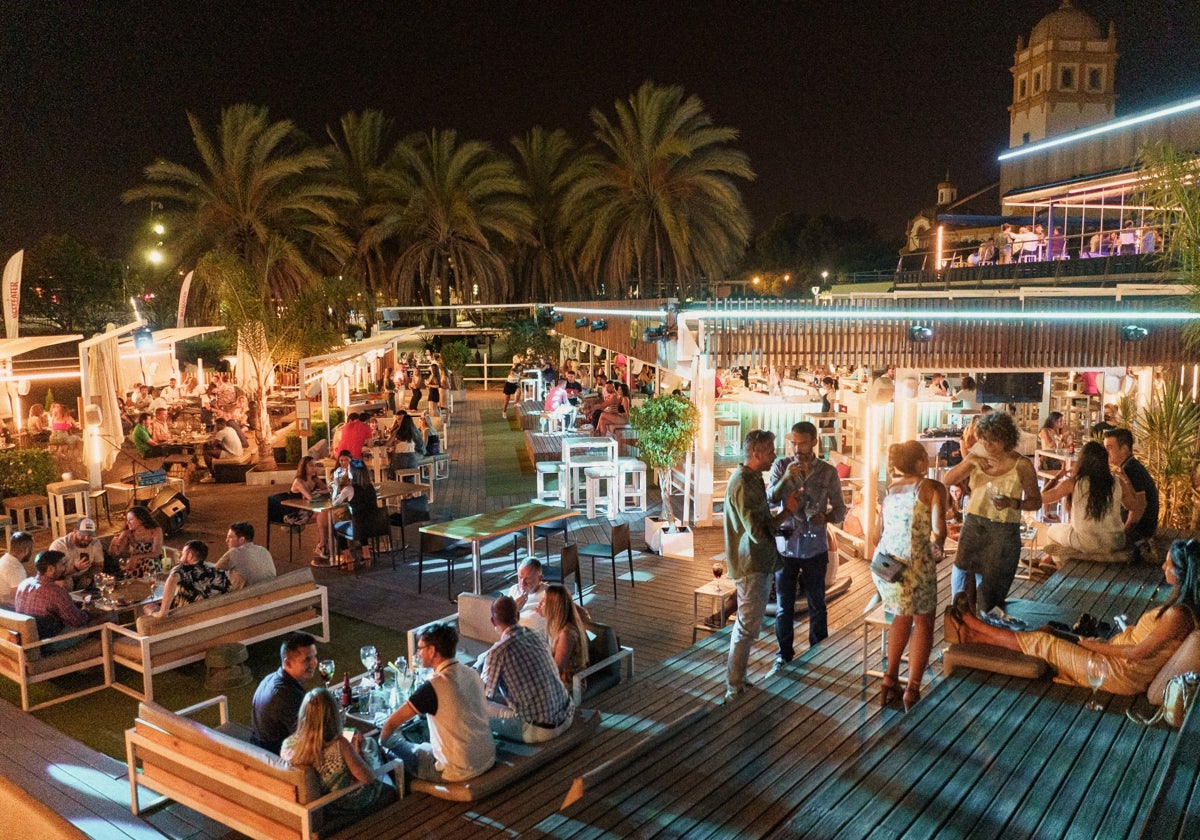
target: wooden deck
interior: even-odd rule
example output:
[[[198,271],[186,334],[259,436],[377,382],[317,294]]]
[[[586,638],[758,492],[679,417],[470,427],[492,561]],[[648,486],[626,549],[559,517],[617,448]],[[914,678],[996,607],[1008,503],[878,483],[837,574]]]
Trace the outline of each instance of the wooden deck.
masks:
[[[1171,730],[1139,728],[1123,718],[1128,701],[1110,697],[1104,714],[1082,711],[1087,691],[967,672],[946,680],[936,660],[928,674],[924,698],[912,714],[877,705],[878,680],[863,679],[862,612],[874,591],[864,562],[842,568],[853,577],[850,591],[829,605],[830,637],[815,650],[803,652],[782,676],[764,679],[776,649],[770,625],[755,645],[750,668],[758,683],[742,700],[728,707],[714,705],[723,692],[728,629],[692,642],[692,591],[711,578],[709,558],[722,550],[719,528],[697,529],[694,562],[636,552],[633,578],[619,565],[615,600],[609,564],[583,565],[586,607],[636,651],[637,676],[592,703],[603,713],[601,730],[589,745],[560,758],[513,786],[511,792],[477,803],[455,803],[414,795],[336,836],[340,838],[543,836],[565,837],[902,836],[1130,836],[1150,806],[1162,757],[1179,741]],[[400,630],[451,612],[443,569],[425,572],[424,593],[417,596],[415,551],[393,569],[387,559],[356,574],[317,569],[335,611]],[[1160,575],[1153,567],[1070,566],[1045,581],[1017,581],[1013,597],[1038,598],[1107,616],[1124,611],[1136,618]],[[479,415],[500,407],[500,394],[474,393],[454,407],[451,477],[439,483],[435,511],[443,518],[529,501],[529,495],[486,496]],[[499,589],[514,578],[511,540],[499,540],[485,553],[484,588]],[[174,828],[125,814],[120,821],[146,824],[170,837],[225,837],[220,827],[194,825],[173,812]],[[609,535],[607,519],[572,521],[571,538],[579,542],[602,541]],[[225,491],[201,485],[193,496],[193,516],[209,517],[210,499]],[[195,525],[218,542],[230,517],[217,511],[212,524]],[[627,514],[636,547],[642,547],[642,514]],[[92,835],[105,838],[110,811],[97,811]],[[940,593],[949,599],[949,565],[940,569]],[[251,494],[268,488],[236,488],[242,511]],[[464,561],[455,570],[460,588],[471,579]],[[799,620],[795,635],[802,649],[808,627]],[[935,652],[941,644],[941,621],[937,622]],[[308,532],[297,565],[314,537]]]

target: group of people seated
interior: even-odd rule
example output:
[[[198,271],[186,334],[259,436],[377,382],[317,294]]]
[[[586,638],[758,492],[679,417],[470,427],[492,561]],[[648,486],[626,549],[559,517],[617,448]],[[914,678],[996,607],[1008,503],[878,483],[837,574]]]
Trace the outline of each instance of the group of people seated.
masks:
[[[972,266],[1004,264],[1026,261],[1065,260],[1070,258],[1067,239],[1061,226],[1053,226],[1048,233],[1043,224],[1019,225],[1004,223],[996,235],[987,237],[974,251],[966,256],[966,263]],[[1094,232],[1085,242],[1081,234],[1076,241],[1080,258],[1154,253],[1159,250],[1158,233],[1153,226],[1137,225],[1133,219],[1127,219],[1118,229]],[[956,263],[961,257],[961,253],[954,258]]]

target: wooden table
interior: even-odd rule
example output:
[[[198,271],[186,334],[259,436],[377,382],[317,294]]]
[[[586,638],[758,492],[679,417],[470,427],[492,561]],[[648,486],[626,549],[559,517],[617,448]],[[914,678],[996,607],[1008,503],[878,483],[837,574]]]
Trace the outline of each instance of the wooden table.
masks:
[[[377,501],[382,502],[392,498],[409,498],[428,494],[431,489],[430,485],[408,482],[388,482],[385,489],[376,488]],[[315,513],[329,512],[336,508],[345,507],[345,503],[335,503],[333,497],[322,497],[314,500],[296,499],[288,499],[281,501],[282,505]],[[327,519],[326,547],[328,551],[333,552],[337,543],[334,528],[334,518],[331,514]]]
[[[579,511],[560,506],[535,503],[527,503],[502,509],[438,523],[431,523],[420,528],[419,532],[472,543],[473,567],[473,592],[479,595],[482,591],[482,573],[481,542],[486,539],[526,529],[528,549],[533,554],[534,527],[562,518],[579,515]]]

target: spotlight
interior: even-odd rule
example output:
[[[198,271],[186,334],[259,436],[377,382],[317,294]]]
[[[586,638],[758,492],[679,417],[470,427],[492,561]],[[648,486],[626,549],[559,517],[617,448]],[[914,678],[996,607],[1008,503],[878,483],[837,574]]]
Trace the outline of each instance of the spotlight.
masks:
[[[607,329],[607,323],[606,319],[598,319],[591,322],[590,327],[591,331],[602,331]]]
[[[149,326],[143,326],[135,329],[133,333],[135,347],[139,350],[153,350],[155,347],[153,336],[153,332]]]
[[[910,327],[908,334],[911,341],[918,343],[925,343],[931,340],[934,334],[931,327],[924,325],[917,324]]]
[[[575,319],[574,323],[575,327],[580,328],[587,327],[589,324],[589,319],[586,317],[580,317]]]
[[[665,328],[661,326],[657,327],[649,327],[644,330],[643,335],[643,341],[647,343],[653,343],[661,340],[665,338]]]
[[[1141,326],[1130,324],[1121,327],[1121,340],[1128,342],[1138,342],[1143,340],[1148,337],[1149,333],[1148,329]]]
[[[556,323],[564,321],[564,316],[560,313],[556,311],[551,311],[550,316],[550,320]]]

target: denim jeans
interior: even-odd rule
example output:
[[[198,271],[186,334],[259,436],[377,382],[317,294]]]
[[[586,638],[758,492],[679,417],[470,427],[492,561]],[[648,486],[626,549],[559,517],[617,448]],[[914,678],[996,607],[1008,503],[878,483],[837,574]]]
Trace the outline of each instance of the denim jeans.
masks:
[[[829,561],[828,552],[822,552],[811,557],[801,558],[782,556],[783,567],[775,573],[775,585],[777,597],[777,611],[775,621],[775,631],[779,649],[779,657],[787,663],[793,659],[794,618],[797,580],[802,577],[807,601],[809,618],[809,647],[813,647],[828,636],[825,591],[825,578]]]
[[[751,647],[761,630],[773,575],[764,572],[748,574],[735,580],[738,600],[736,620],[732,632],[727,668],[727,687],[730,691],[739,692],[744,688],[746,671]]]

